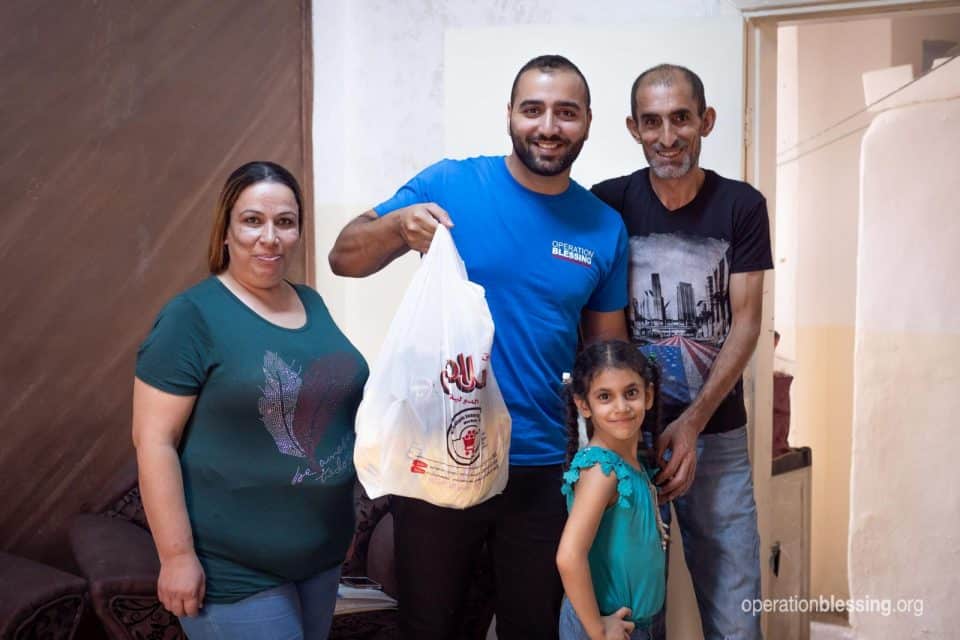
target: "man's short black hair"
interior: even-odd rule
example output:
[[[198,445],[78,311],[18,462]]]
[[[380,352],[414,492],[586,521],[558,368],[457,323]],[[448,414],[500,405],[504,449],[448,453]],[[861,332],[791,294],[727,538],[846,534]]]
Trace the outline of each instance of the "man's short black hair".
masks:
[[[588,84],[584,76],[577,66],[564,56],[553,54],[537,56],[522,66],[516,75],[512,85],[510,97],[510,104],[514,104],[518,83],[521,76],[526,72],[532,69],[536,69],[545,73],[550,73],[560,70],[572,71],[580,78],[584,86],[586,97],[586,107],[590,109],[591,96]]]
[[[630,100],[631,116],[637,122],[636,99],[637,93],[640,87],[645,84],[664,85],[671,86],[676,75],[681,75],[691,86],[692,94],[697,106],[697,115],[702,117],[706,110],[706,106],[704,86],[699,76],[688,68],[678,65],[665,63],[649,68],[638,76],[631,87]]]

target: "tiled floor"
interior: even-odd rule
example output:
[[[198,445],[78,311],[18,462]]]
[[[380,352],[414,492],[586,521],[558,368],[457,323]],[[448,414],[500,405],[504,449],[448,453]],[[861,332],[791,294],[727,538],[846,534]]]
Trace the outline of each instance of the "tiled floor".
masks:
[[[823,622],[811,622],[810,633],[810,640],[854,640],[854,636],[852,630],[847,626],[839,624],[831,624]]]
[[[842,624],[833,624],[822,622],[811,622],[810,636],[810,640],[855,640],[851,628]],[[494,620],[487,634],[486,640],[496,640],[495,627],[495,620]]]

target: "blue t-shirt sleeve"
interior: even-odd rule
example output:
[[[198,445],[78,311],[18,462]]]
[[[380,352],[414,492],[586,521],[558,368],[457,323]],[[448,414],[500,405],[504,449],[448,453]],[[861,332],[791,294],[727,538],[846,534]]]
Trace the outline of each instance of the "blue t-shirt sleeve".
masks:
[[[169,302],[160,312],[150,333],[141,345],[137,355],[136,377],[153,387],[172,394],[186,396],[198,394],[206,379],[209,366],[211,349],[208,328],[199,311],[193,303],[181,295]]]
[[[602,275],[601,280],[591,296],[586,306],[590,311],[607,312],[622,310],[627,304],[627,276],[629,252],[629,245],[625,227],[618,215],[619,229],[616,245],[615,252],[608,271]]]
[[[378,216],[383,216],[398,209],[414,204],[435,201],[431,193],[436,193],[435,185],[442,181],[446,172],[448,160],[443,160],[423,170],[404,185],[389,199],[377,205],[373,209]]]

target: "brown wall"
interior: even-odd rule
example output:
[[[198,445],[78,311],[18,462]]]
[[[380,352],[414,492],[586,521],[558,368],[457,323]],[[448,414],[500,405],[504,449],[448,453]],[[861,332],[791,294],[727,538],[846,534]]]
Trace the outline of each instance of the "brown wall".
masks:
[[[0,270],[2,274],[0,384],[7,398],[0,410],[0,548],[63,566],[71,565],[64,531],[71,515],[94,504],[116,471],[131,459],[130,398],[135,352],[158,310],[170,296],[205,276],[205,248],[216,194],[231,169],[251,159],[270,159],[286,165],[304,182],[306,202],[312,202],[310,167],[310,21],[308,0],[137,0],[74,0],[70,2],[19,0],[4,4],[0,35]],[[313,245],[308,217],[307,235],[294,278],[302,280],[312,258],[304,253]]]

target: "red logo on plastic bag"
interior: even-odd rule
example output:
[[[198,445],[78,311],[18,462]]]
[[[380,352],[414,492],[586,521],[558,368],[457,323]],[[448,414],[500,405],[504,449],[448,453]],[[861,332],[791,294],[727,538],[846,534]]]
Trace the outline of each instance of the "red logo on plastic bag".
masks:
[[[485,445],[485,434],[482,429],[481,407],[474,407],[457,412],[453,417],[447,431],[447,447],[449,455],[457,464],[467,466],[473,464],[479,457],[482,449]]]
[[[420,459],[413,459],[410,469],[411,473],[425,474],[428,466],[426,462]]]
[[[485,387],[487,382],[487,369],[482,369],[478,379],[474,372],[473,356],[467,356],[458,353],[457,359],[448,359],[441,372],[440,381],[445,394],[450,395],[450,384],[454,384],[462,393],[468,393]]]

